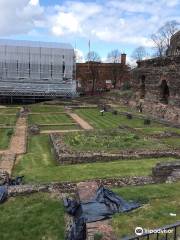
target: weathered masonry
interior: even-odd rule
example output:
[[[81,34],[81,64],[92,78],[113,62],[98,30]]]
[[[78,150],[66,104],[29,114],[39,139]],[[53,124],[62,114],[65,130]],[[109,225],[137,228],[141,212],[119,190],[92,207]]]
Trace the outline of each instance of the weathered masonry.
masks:
[[[69,44],[57,43],[36,42],[28,41],[23,41],[5,40],[1,39],[0,42],[0,96],[9,96],[14,97],[18,96],[31,97],[29,96],[38,97],[48,97],[71,96],[75,95],[76,91],[76,84],[73,80],[74,69],[75,65],[74,56],[74,50]]]
[[[171,44],[167,52],[167,56],[166,57],[150,59],[142,61],[137,62],[138,66],[132,72],[132,84],[134,89],[136,93],[135,95],[136,105],[138,105],[141,101],[144,111],[152,113],[155,116],[171,121],[175,123],[180,123],[180,50],[180,31],[173,36],[171,40]]]

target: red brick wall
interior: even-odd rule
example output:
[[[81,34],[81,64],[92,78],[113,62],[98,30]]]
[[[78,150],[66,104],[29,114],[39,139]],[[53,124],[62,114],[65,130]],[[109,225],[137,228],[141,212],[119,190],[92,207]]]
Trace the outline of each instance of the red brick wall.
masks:
[[[76,71],[77,87],[79,91],[84,92],[91,92],[93,88],[93,79],[95,79],[96,78],[94,91],[98,91],[100,89],[105,90],[109,88],[113,88],[114,76],[116,76],[116,84],[115,88],[120,89],[123,84],[126,81],[130,81],[130,69],[128,65],[126,65],[119,63],[103,63],[91,62],[89,63],[77,63],[76,67]],[[111,80],[113,84],[106,83],[107,80]],[[92,76],[96,74],[96,77]]]

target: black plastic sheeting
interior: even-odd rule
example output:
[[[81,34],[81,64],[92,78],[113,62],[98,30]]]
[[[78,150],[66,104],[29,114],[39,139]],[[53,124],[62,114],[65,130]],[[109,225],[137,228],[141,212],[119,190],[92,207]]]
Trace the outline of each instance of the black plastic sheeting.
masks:
[[[0,186],[0,204],[4,202],[5,202],[6,198],[7,200],[8,195],[8,191],[6,186]]]
[[[20,185],[24,182],[23,181],[24,176],[19,176],[15,178],[10,178],[7,184],[10,186],[13,186]]]
[[[74,217],[74,221],[66,238],[68,240],[82,240],[86,239],[86,233],[85,229],[86,223],[94,222],[107,219],[112,217],[115,213],[121,213],[130,211],[139,207],[140,207],[140,204],[126,201],[122,198],[106,188],[102,187],[101,187],[97,190],[95,198],[87,202],[83,202],[79,203],[77,201],[68,199],[64,200],[64,204],[68,213]]]
[[[3,185],[0,185],[0,204],[4,203],[7,200],[8,196],[8,186],[12,186],[21,185],[23,180],[24,176],[20,176],[13,179],[11,178],[9,178],[8,181],[3,183]]]

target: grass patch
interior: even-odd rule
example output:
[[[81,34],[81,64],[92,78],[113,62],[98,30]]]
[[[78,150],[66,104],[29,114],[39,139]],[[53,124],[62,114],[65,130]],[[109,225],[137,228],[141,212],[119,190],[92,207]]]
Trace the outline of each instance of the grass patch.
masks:
[[[166,127],[151,127],[147,128],[142,128],[138,130],[144,134],[148,135],[161,134],[165,132],[166,131],[168,131],[168,128]]]
[[[47,105],[33,104],[35,105],[30,105],[29,108],[30,109],[32,113],[41,113],[45,112],[43,113],[50,112],[55,112],[53,113],[60,112],[64,112],[64,107],[62,106]]]
[[[6,125],[6,126],[10,125],[11,126],[15,125],[17,117],[16,115],[0,115],[0,124],[2,125]]]
[[[169,147],[173,148],[180,149],[180,137],[172,137],[168,138],[160,139],[161,142],[165,144]]]
[[[61,124],[69,123],[73,123],[73,121],[68,115],[64,114],[40,114],[38,115],[29,115],[29,124],[58,124],[63,123]]]
[[[51,148],[50,140],[48,135],[38,135],[30,137],[29,136],[28,143],[28,153],[22,157],[22,158],[18,166],[18,168],[20,168],[26,171],[26,170],[30,169],[29,170],[43,166],[44,167],[51,167],[56,165],[54,159],[53,151]],[[23,169],[27,167],[29,169]]]
[[[50,198],[48,194],[44,194],[34,194],[27,197],[18,197],[9,199],[7,202],[0,206],[0,210],[1,214],[0,223],[1,229],[0,235],[2,240],[7,240],[11,239],[16,240],[30,240],[34,239],[38,240],[43,239],[60,240],[64,240],[64,211],[62,202],[58,200]]]
[[[69,145],[73,150],[82,151],[98,151],[115,152],[120,150],[139,149],[163,149],[167,147],[158,141],[154,139],[147,139],[136,134],[126,131],[128,130],[122,130],[116,129],[114,130],[103,130],[87,132],[79,132],[69,133],[65,135],[64,134],[64,139],[65,143]]]
[[[22,157],[18,163],[15,167],[13,174],[14,176],[19,175],[25,175],[25,182],[39,182],[62,181],[81,181],[89,179],[102,178],[106,178],[128,176],[136,176],[147,175],[151,174],[151,169],[157,162],[172,161],[172,158],[149,159],[135,160],[122,160],[104,163],[83,164],[69,165],[57,165],[54,159],[48,135],[39,135],[30,137],[28,144],[28,153]]]
[[[0,128],[0,149],[4,149],[8,148],[11,137],[13,133],[13,129],[9,128],[8,129],[2,128]]]
[[[104,116],[101,116],[99,109],[95,108],[92,109],[77,109],[75,112],[80,116],[90,123],[94,128],[102,129],[104,128],[105,129],[110,128],[110,129],[119,127],[120,126],[125,125],[130,127],[139,128],[144,128],[159,127],[163,126],[163,125],[152,121],[150,125],[144,125],[144,121],[145,120],[134,117],[133,119],[127,119],[127,117],[122,115],[113,115],[112,113],[108,112],[105,113]]]
[[[0,114],[15,114],[21,109],[17,108],[13,107],[15,108],[6,107],[8,108],[0,108]]]
[[[74,130],[79,129],[81,128],[77,125],[73,125],[75,124],[71,125],[60,125],[62,126],[58,125],[50,126],[51,125],[41,126],[40,127],[41,131],[46,130]]]
[[[116,214],[113,218],[112,223],[113,227],[120,238],[121,237],[125,237],[128,235],[135,235],[134,231],[137,226],[140,226],[144,228],[151,229],[174,223],[179,220],[180,208],[180,194],[179,190],[180,186],[180,183],[174,183],[172,184],[166,184],[152,185],[137,187],[127,187],[118,189],[114,189],[114,191],[127,200],[131,200],[143,203],[146,203],[143,207],[134,211],[127,213],[120,214]],[[177,213],[176,217],[170,216],[170,213]]]
[[[141,128],[140,131],[144,134],[150,135],[157,134],[161,134],[165,132],[169,132],[176,133],[180,134],[180,129],[176,128],[171,128],[173,127],[169,128],[171,127],[161,126],[163,127],[157,127]]]

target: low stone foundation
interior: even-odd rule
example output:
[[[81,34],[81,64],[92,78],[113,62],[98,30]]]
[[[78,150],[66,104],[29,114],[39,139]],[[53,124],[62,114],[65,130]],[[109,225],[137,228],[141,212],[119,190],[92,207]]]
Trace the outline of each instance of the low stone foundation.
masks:
[[[34,184],[11,186],[8,187],[8,193],[9,197],[12,197],[26,195],[34,193],[42,192],[46,192],[71,193],[75,193],[77,189],[77,183],[75,182],[58,182],[60,183],[40,184]],[[119,178],[99,179],[95,179],[93,180],[99,186],[103,185],[106,187],[110,188],[117,187],[134,186],[138,186],[150,184],[154,184],[155,182],[151,176],[139,176],[137,177],[123,177]],[[87,180],[86,183],[91,182],[92,180]]]
[[[161,182],[170,181],[168,180],[173,181],[180,180],[180,161],[176,161],[176,162],[163,163],[159,163],[152,169],[152,173],[153,179],[157,182]]]
[[[167,157],[180,158],[180,150],[153,150],[149,151],[145,150],[131,151],[119,151],[119,153],[113,154],[101,152],[73,152],[64,144],[63,139],[59,134],[50,134],[50,138],[55,154],[56,159],[59,164],[75,164],[84,163],[103,162],[107,162],[115,160],[136,160],[144,158],[152,158]]]
[[[142,100],[138,101],[138,100],[129,101],[129,105],[134,108],[136,108],[140,105],[140,101],[141,102],[143,113],[145,113],[150,114],[152,118],[166,121],[168,124],[168,122],[172,124],[180,126],[180,108],[175,107],[173,106],[160,103],[152,102],[140,99]]]

